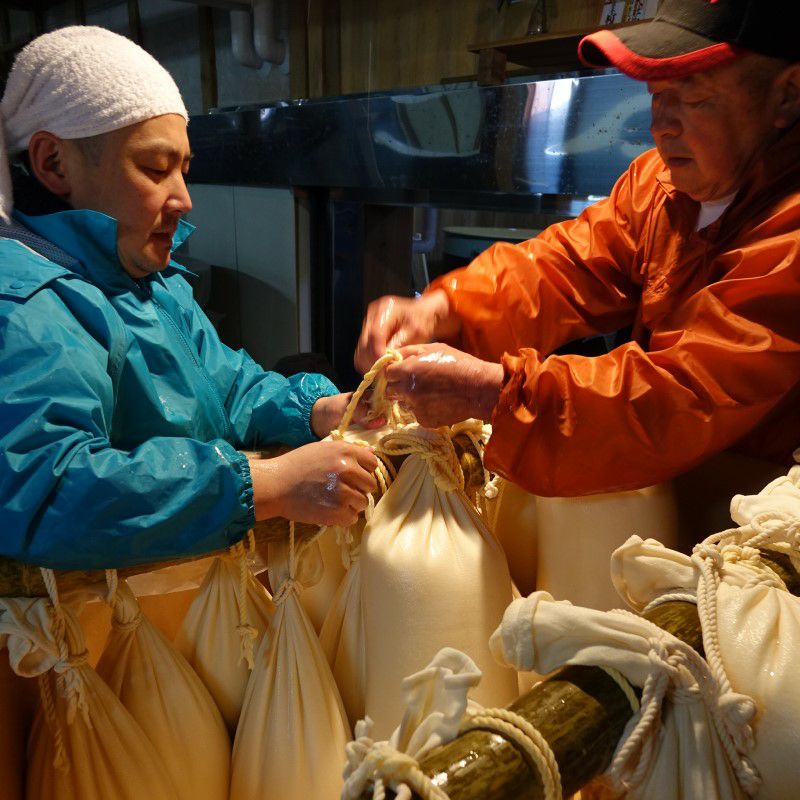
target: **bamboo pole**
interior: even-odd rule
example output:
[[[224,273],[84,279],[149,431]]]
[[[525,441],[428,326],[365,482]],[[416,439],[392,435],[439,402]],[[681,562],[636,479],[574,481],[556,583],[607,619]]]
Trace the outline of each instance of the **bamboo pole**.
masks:
[[[34,597],[47,595],[39,567],[0,556],[0,597]],[[473,490],[484,483],[484,475],[482,461],[468,437],[460,435],[454,438],[454,445],[459,456],[467,488]],[[282,518],[271,518],[257,523],[253,529],[257,546],[260,550],[271,541],[276,541],[289,536],[289,521]],[[101,570],[72,570],[56,572],[59,588],[68,590],[105,581],[105,573]],[[123,578],[228,552],[221,550],[167,561],[120,568],[117,573]],[[319,527],[296,522],[295,531],[298,542],[317,535]],[[260,458],[270,458],[287,451],[285,447],[273,447],[260,453]],[[399,468],[406,456],[391,458],[395,470]],[[380,498],[380,488],[374,494],[376,501]]]
[[[595,667],[569,666],[558,671],[510,704],[509,708],[530,722],[544,737],[552,749],[560,768],[564,798],[568,797],[606,770],[626,724],[632,715],[630,703],[614,680],[602,669]],[[421,770],[454,800],[544,800],[544,791],[539,773],[513,744],[495,732],[472,730],[435,750],[419,762]],[[688,602],[668,602],[642,616],[688,644],[703,655],[702,632],[696,606]],[[800,577],[787,556],[761,550],[761,557],[782,579],[792,594],[800,595]],[[396,795],[388,789],[385,798],[392,800]],[[372,800],[370,789],[361,800]]]

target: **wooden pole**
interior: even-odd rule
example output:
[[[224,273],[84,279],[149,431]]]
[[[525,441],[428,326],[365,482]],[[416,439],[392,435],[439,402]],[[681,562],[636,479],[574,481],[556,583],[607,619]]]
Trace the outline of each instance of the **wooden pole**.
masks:
[[[512,703],[509,708],[530,722],[544,737],[552,749],[560,768],[564,798],[568,797],[606,770],[626,724],[632,715],[629,701],[614,680],[601,668],[569,666],[560,670]],[[475,729],[432,752],[420,762],[420,768],[453,800],[544,800],[544,791],[539,773],[513,744],[497,733]],[[696,606],[688,602],[668,602],[642,616],[688,644],[703,655],[702,632]],[[800,595],[800,577],[788,557],[768,551],[761,551],[762,558],[781,578],[793,594]],[[392,800],[396,795],[388,789],[385,798]],[[362,796],[362,800],[371,800],[371,790]]]
[[[39,567],[0,556],[0,597],[34,597],[47,595]],[[483,462],[468,437],[460,435],[454,438],[454,444],[458,453],[468,490],[473,491],[484,482]],[[262,547],[270,542],[288,537],[290,523],[281,517],[258,522],[253,529],[257,546]],[[72,570],[57,572],[58,585],[63,591],[104,581],[105,577],[103,570]],[[228,551],[218,551],[165,562],[144,564],[136,566],[120,568],[118,572],[123,578],[220,554]],[[317,526],[298,523],[294,526],[298,542],[314,536],[319,530]],[[270,458],[286,451],[285,447],[274,447],[260,454],[262,458]],[[399,468],[405,456],[391,459],[395,468]],[[380,497],[380,488],[374,495],[377,501]]]

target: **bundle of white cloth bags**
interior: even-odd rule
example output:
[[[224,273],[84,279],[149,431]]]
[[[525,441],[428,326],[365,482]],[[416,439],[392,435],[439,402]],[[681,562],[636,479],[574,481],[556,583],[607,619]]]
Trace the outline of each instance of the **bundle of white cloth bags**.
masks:
[[[773,566],[782,560],[800,569],[800,465],[756,495],[733,497],[731,513],[738,526],[709,537],[689,556],[669,549],[656,540],[633,536],[611,556],[611,577],[616,590],[634,611],[643,612],[675,600],[696,603],[703,634],[704,656],[638,614],[622,610],[602,611],[576,606],[539,591],[513,601],[490,640],[490,649],[499,663],[544,674],[568,664],[600,667],[641,690],[641,703],[631,691],[626,692],[634,710],[606,773],[580,792],[583,800],[605,800],[622,797],[646,800],[738,800],[749,797],[779,800],[797,796],[800,749],[796,722],[800,709],[800,686],[794,666],[800,647],[800,601]],[[344,798],[355,800],[373,782],[403,789],[404,784],[433,797],[446,796],[412,765],[432,748],[453,738],[471,720],[467,692],[476,693],[480,671],[464,654],[442,650],[425,669],[404,679],[405,711],[396,715],[394,733],[377,736],[369,720],[358,724],[356,740],[349,744]],[[561,798],[557,768],[547,745],[530,729],[524,739],[545,782],[547,798]],[[506,712],[488,712],[488,728]]]
[[[230,742],[218,709],[198,677],[164,637],[143,616],[131,591],[113,578],[109,601],[114,605],[112,630],[97,672],[90,666],[78,615],[91,592],[73,592],[61,601],[53,572],[44,569],[49,598],[0,598],[0,645],[8,648],[11,667],[21,676],[38,677],[42,702],[29,737],[26,797],[30,800],[104,800],[108,798],[171,800],[227,800],[230,763]]]
[[[714,535],[695,547],[692,557],[667,548],[656,540],[633,536],[612,556],[611,575],[615,588],[630,607],[639,613],[670,601],[696,602],[702,627],[705,660],[672,636],[638,616],[620,610],[603,613],[557,601],[542,591],[511,604],[491,642],[497,658],[518,668],[547,672],[566,663],[613,667],[643,691],[642,708],[629,725],[607,775],[581,796],[690,800],[753,797],[775,800],[797,796],[799,748],[796,719],[800,711],[800,686],[794,664],[800,648],[800,601],[770,564],[769,556],[788,559],[796,571],[800,564],[800,467],[795,467],[785,476],[771,482],[758,495],[733,497],[730,514],[738,526]]]

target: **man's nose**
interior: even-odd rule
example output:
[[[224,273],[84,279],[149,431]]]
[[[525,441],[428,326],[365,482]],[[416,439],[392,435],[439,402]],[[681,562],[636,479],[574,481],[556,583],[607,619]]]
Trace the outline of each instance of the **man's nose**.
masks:
[[[676,101],[666,98],[658,98],[654,97],[651,104],[651,123],[650,127],[651,133],[656,140],[659,136],[679,136],[682,130],[682,126],[678,112],[678,106]]]
[[[185,179],[182,173],[178,173],[174,178],[169,197],[166,204],[166,208],[170,211],[185,214],[192,210],[192,203],[186,183]]]

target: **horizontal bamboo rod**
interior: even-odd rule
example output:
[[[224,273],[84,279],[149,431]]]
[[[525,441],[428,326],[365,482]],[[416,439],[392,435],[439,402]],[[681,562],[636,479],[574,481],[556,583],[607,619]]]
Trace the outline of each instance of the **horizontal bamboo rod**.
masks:
[[[633,714],[628,700],[612,678],[601,668],[570,666],[558,671],[510,704],[509,708],[527,720],[541,733],[552,749],[560,768],[564,797],[569,797],[607,769],[625,726]],[[544,800],[544,791],[539,773],[513,744],[497,733],[474,729],[433,751],[421,761],[420,768],[454,800]],[[688,644],[703,655],[702,632],[696,605],[688,602],[668,602],[642,616]],[[800,595],[800,577],[787,556],[762,550],[762,558],[782,579],[791,593]],[[394,800],[394,793],[387,789],[386,800]],[[362,796],[362,800],[371,800],[371,789]]]

